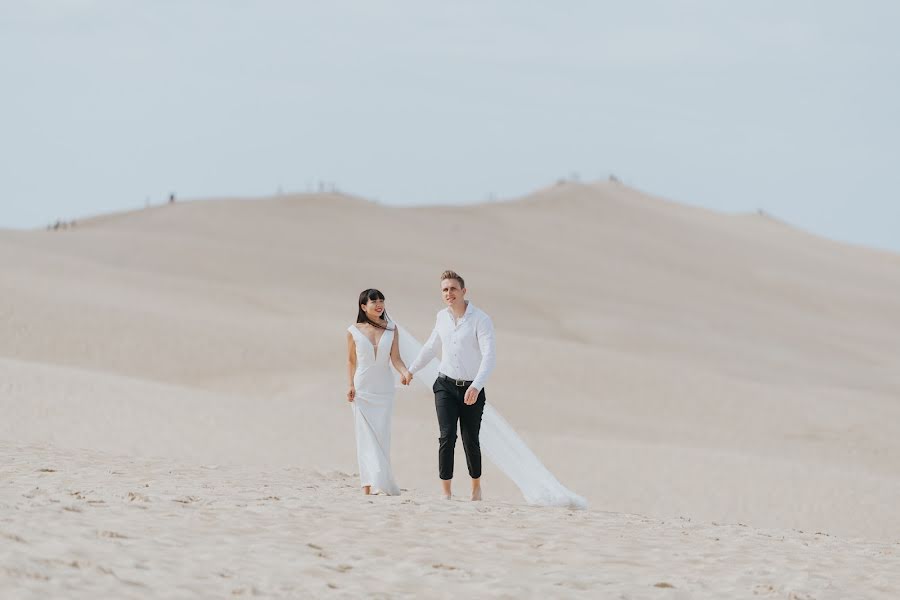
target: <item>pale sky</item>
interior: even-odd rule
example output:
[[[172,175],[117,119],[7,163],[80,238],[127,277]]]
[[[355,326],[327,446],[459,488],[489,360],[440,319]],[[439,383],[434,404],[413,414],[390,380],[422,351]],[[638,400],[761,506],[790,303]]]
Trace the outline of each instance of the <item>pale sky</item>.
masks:
[[[292,0],[0,0],[0,227],[40,227],[53,221],[159,203],[172,191],[182,198],[257,195],[306,190],[320,181],[335,182],[343,190],[392,204],[464,203],[522,195],[574,172],[585,182],[613,174],[633,186],[674,200],[730,212],[762,209],[799,227],[837,239],[900,251],[900,1],[582,1]]]

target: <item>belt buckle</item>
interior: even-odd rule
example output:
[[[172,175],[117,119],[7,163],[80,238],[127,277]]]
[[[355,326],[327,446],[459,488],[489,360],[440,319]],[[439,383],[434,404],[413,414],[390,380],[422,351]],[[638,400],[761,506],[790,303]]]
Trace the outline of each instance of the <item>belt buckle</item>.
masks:
[[[465,387],[466,383],[465,380],[456,379],[455,381],[455,385],[458,387]]]

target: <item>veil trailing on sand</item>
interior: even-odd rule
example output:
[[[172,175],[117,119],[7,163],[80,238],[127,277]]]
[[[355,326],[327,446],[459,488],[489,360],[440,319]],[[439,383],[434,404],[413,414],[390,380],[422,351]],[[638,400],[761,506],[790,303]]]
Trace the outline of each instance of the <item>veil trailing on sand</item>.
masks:
[[[544,506],[558,506],[582,509],[587,507],[586,500],[563,486],[547,469],[507,422],[491,404],[485,404],[480,433],[480,445],[485,456],[516,484],[528,504]],[[397,325],[399,336],[399,349],[402,360],[409,366],[418,355],[423,346],[407,330]],[[438,360],[433,360],[415,375],[414,380],[431,389],[438,374]]]

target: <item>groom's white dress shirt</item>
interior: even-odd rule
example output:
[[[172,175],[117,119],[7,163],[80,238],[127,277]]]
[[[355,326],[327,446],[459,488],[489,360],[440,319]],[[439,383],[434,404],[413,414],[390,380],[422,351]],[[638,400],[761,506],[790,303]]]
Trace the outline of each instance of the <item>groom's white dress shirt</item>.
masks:
[[[409,368],[410,372],[414,374],[434,358],[439,344],[442,349],[439,371],[450,378],[471,381],[474,389],[482,390],[496,363],[494,327],[490,317],[471,303],[467,301],[466,312],[461,318],[455,319],[449,307],[438,312],[434,329],[417,358]]]

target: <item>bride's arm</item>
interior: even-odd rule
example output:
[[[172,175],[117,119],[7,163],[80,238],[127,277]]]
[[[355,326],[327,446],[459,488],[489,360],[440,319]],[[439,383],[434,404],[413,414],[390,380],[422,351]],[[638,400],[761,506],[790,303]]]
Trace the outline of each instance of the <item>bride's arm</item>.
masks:
[[[352,334],[348,331],[347,335],[348,345],[348,363],[349,385],[349,389],[347,395],[347,399],[349,402],[353,402],[355,397],[355,389],[354,380],[357,364],[355,341]]]
[[[399,346],[399,336],[400,332],[398,327],[395,327],[390,354],[391,361],[395,369],[400,373],[402,377],[401,381],[404,385],[408,385],[412,377],[400,355]]]

